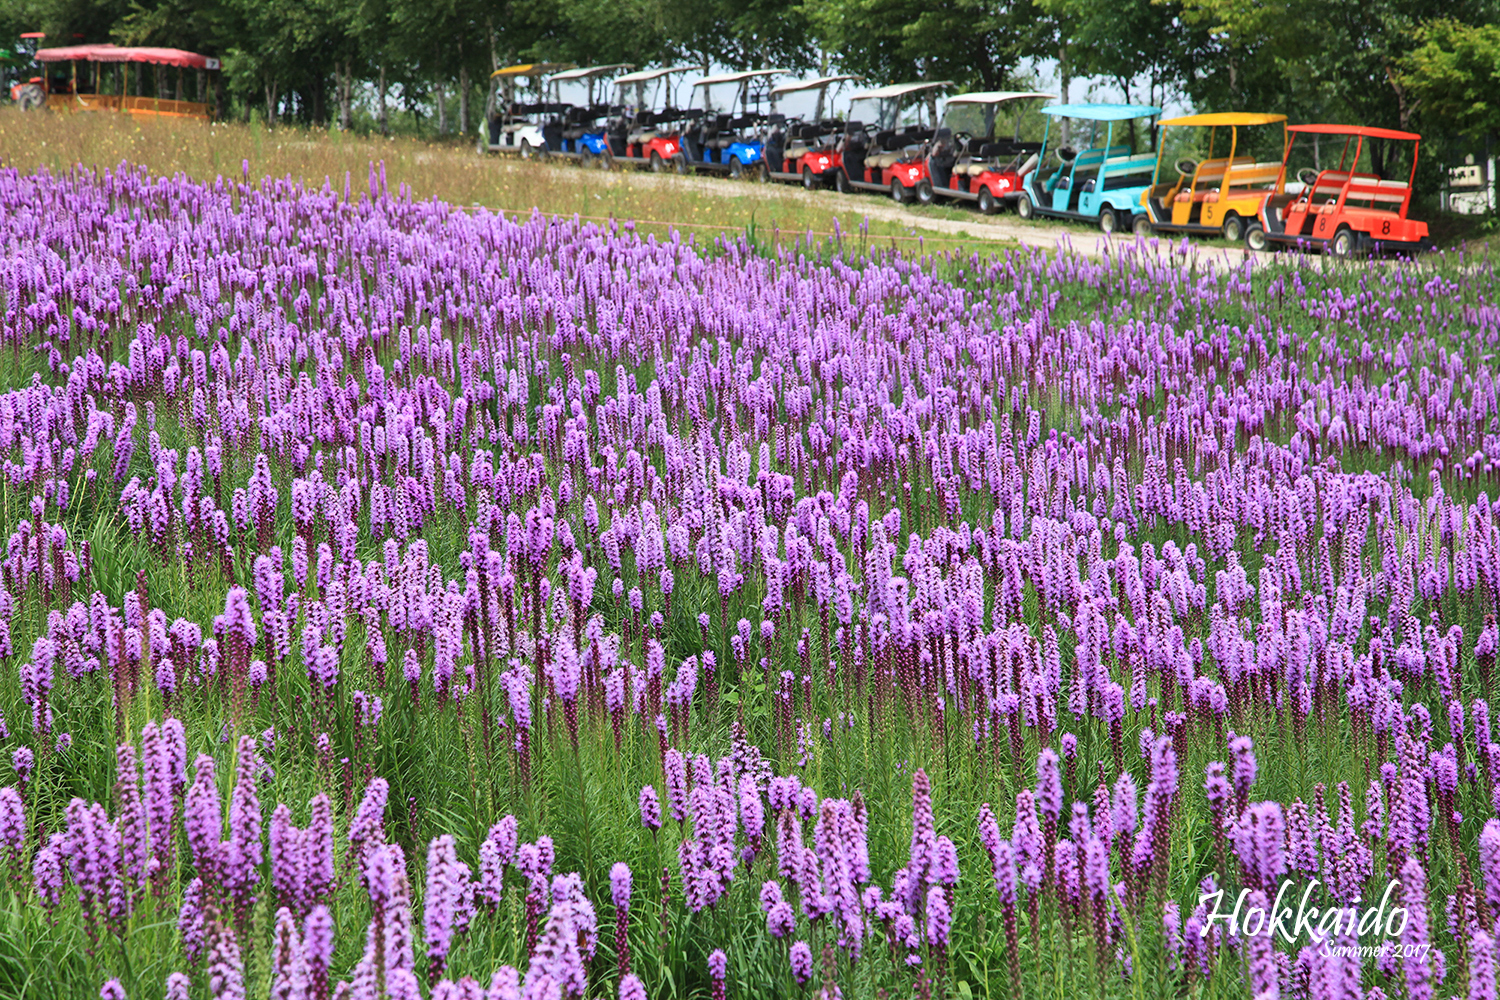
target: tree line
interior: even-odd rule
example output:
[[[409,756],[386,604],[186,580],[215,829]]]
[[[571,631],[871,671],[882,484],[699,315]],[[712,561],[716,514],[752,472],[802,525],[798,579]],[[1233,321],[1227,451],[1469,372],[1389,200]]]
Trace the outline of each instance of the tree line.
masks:
[[[1055,60],[1063,88],[1082,100],[1087,81],[1106,81],[1131,99],[1153,103],[1174,100],[1201,110],[1281,110],[1296,120],[1327,120],[1420,130],[1441,141],[1488,142],[1500,128],[1500,0],[0,0],[0,27],[7,41],[24,31],[46,31],[49,45],[79,41],[180,47],[220,57],[225,113],[325,126],[390,129],[396,112],[438,133],[473,131],[487,110],[489,73],[502,65],[529,60],[648,65],[670,61],[735,68],[785,67],[807,73],[832,70],[865,74],[870,80],[951,79],[972,90],[1029,83],[1025,69],[1039,59]]]

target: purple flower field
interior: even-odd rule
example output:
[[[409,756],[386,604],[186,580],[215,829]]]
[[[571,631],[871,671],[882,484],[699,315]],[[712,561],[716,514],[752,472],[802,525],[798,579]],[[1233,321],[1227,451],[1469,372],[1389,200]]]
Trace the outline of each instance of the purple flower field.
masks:
[[[0,513],[0,736],[11,773],[0,793],[0,997],[467,1000],[802,997],[1495,998],[1500,892],[1500,733],[1491,731],[1500,607],[1500,309],[1489,264],[1453,259],[1376,266],[1290,258],[1214,272],[1153,241],[1093,263],[1069,252],[910,260],[833,241],[781,249],[636,236],[631,227],[469,213],[386,190],[380,170],[336,186],[158,177],[124,167],[106,174],[0,174]]]

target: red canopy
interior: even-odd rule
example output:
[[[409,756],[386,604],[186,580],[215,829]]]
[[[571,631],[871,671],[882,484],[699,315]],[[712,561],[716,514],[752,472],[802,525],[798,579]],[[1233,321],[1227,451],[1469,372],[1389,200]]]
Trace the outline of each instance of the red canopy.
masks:
[[[1289,131],[1303,133],[1334,134],[1409,141],[1420,141],[1420,134],[1378,127],[1352,126],[1330,124],[1304,124],[1288,126]]]
[[[97,44],[50,48],[38,50],[35,58],[41,62],[87,61],[95,62],[118,63],[130,62],[171,65],[185,68],[208,69],[219,69],[218,59],[179,49],[151,47],[121,47],[110,44]]]

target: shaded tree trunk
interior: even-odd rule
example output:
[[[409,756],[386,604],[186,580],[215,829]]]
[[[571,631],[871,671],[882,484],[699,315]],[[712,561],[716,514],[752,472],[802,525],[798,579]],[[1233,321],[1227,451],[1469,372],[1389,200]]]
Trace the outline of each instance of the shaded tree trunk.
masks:
[[[1060,102],[1064,104],[1070,103],[1071,68],[1066,44],[1060,46],[1058,54]],[[1062,118],[1059,122],[1061,133],[1061,145],[1068,145],[1071,139],[1070,119]]]
[[[469,122],[470,81],[467,66],[461,62],[459,76],[459,125],[458,130],[461,135],[467,134]]]
[[[336,63],[336,72],[338,76],[339,128],[344,131],[349,130],[351,126],[352,108],[352,59],[346,59],[343,65],[342,72],[339,74]]]
[[[446,101],[446,90],[444,82],[440,79],[435,82],[434,89],[438,122],[437,129],[439,135],[446,135],[448,131],[448,119]]]
[[[268,74],[264,78],[264,85],[266,104],[266,116],[268,126],[273,128],[277,125],[278,82]]]
[[[379,129],[382,135],[389,135],[389,126],[387,100],[388,87],[386,66],[382,64],[379,69],[377,90],[378,96],[378,107],[377,120]]]

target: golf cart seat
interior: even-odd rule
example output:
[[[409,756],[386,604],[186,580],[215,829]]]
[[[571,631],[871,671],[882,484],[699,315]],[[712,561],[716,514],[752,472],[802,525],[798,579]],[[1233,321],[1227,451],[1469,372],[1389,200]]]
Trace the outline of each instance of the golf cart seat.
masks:
[[[641,111],[635,118],[627,137],[627,143],[633,145],[647,142],[656,137],[656,133],[654,128],[656,121],[656,115],[649,111]]]
[[[1035,171],[1039,163],[1039,152],[1033,151],[1022,164],[1017,171],[1019,178],[1023,180],[1033,172]]]

